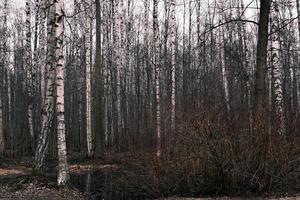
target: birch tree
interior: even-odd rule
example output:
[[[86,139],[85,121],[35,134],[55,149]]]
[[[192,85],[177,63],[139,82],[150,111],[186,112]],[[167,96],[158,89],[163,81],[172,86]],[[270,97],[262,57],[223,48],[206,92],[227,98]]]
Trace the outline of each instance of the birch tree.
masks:
[[[219,43],[220,59],[221,71],[223,87],[225,100],[225,104],[228,112],[230,111],[229,92],[228,83],[227,73],[225,59],[225,50],[224,31],[221,27],[219,33]]]
[[[271,61],[273,73],[274,85],[274,93],[275,103],[276,119],[279,124],[279,132],[282,134],[286,133],[285,132],[285,123],[284,110],[283,89],[282,85],[283,83],[283,79],[282,68],[280,58],[280,46],[279,25],[279,9],[277,0],[273,0],[271,4],[271,21],[272,19],[271,28]]]
[[[160,75],[161,71],[160,67],[159,50],[159,30],[158,11],[158,0],[153,0],[153,27],[154,47],[154,56],[155,76],[155,81],[156,101],[156,125],[157,145],[157,156],[160,157],[161,153],[161,120],[160,101]]]
[[[297,80],[296,81],[296,88],[297,92],[296,93],[297,97],[298,111],[299,113],[300,111],[300,77],[299,79],[300,75],[300,69],[296,69],[296,73],[298,76]],[[300,16],[299,18],[300,14],[300,0],[296,0],[297,13],[298,17],[298,34],[299,38],[298,36],[299,42],[300,40]],[[300,42],[298,44],[298,53],[300,58]]]
[[[64,95],[64,86],[63,51],[63,41],[62,10],[61,0],[55,0],[54,4],[55,10],[55,36],[56,46],[55,50],[56,66],[56,104],[57,126],[57,131],[58,137],[57,135],[58,142],[57,140],[58,152],[58,175],[57,179],[58,185],[65,185],[69,178],[69,174],[67,162],[66,136],[65,133],[65,119],[64,112],[65,114]]]
[[[55,21],[54,20],[54,7],[50,5],[49,9],[49,13],[47,17],[47,54],[45,70],[46,83],[45,90],[45,98],[42,106],[42,110],[41,129],[38,139],[38,143],[36,148],[34,166],[34,170],[39,173],[43,172],[45,165],[46,153],[48,149],[49,140],[49,136],[51,129],[53,121],[54,113],[54,98],[55,92],[54,94],[55,88],[54,89],[55,80],[54,51],[55,38],[54,31],[55,33],[54,25]]]
[[[172,45],[171,56],[172,56],[171,61],[172,68],[171,69],[171,111],[171,129],[173,133],[175,129],[175,119],[176,101],[176,28],[175,3],[176,1],[175,0],[171,0],[170,10],[171,20],[171,41]]]
[[[28,119],[30,134],[32,138],[34,137],[33,122],[33,105],[32,98],[33,100],[32,81],[32,71],[31,52],[31,1],[29,0],[27,0],[25,9],[26,11],[26,20],[25,24],[26,28],[26,40],[25,61],[27,77],[27,83],[26,85],[28,93]]]
[[[84,29],[85,33],[85,57],[86,77],[86,128],[87,148],[87,153],[88,157],[93,157],[94,153],[93,147],[92,128],[92,119],[91,110],[92,106],[91,93],[91,45],[91,19],[89,15],[90,10],[89,6],[91,5],[87,4],[85,7],[85,25]]]
[[[5,145],[4,140],[4,132],[3,117],[3,111],[2,96],[2,85],[3,81],[1,81],[0,86],[0,155],[2,155],[4,151],[5,146],[4,143]],[[0,71],[3,72],[3,69]]]

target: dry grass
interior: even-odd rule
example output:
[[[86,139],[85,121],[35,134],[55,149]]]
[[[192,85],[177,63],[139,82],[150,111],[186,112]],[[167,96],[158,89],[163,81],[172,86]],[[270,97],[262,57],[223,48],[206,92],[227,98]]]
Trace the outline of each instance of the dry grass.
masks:
[[[112,170],[116,170],[120,168],[116,165],[110,164],[102,164],[104,165],[98,164],[74,164],[69,166],[69,169],[71,173],[84,173],[94,171],[101,171]]]
[[[32,169],[27,167],[21,166],[16,167],[18,166],[14,167],[2,168],[0,168],[0,177],[7,176],[22,175],[26,175],[30,174],[32,170],[30,170]]]

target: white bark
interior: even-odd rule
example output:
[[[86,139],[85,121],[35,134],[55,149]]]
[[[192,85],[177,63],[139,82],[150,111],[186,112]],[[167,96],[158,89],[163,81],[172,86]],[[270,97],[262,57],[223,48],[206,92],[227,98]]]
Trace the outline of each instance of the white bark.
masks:
[[[0,92],[0,155],[3,154],[5,145],[4,144],[4,134],[3,119],[3,112],[2,97],[1,90]]]
[[[154,45],[154,55],[155,75],[155,80],[156,100],[156,124],[157,144],[157,156],[160,157],[161,153],[161,120],[160,101],[160,76],[161,68],[160,70],[159,49],[159,31],[158,12],[158,0],[154,0],[153,3],[154,10],[153,11],[153,25]]]
[[[113,111],[114,109],[113,116],[113,130],[113,137],[115,138],[119,137],[120,133],[121,123],[121,72],[122,68],[121,47],[121,32],[120,34],[121,28],[120,30],[121,24],[121,11],[120,0],[115,0],[113,4],[113,25],[112,29],[113,35],[113,57],[114,61],[113,61],[115,69],[112,71],[115,71],[117,80],[113,80],[116,81],[116,88],[111,88],[114,90],[115,96],[115,100],[117,102],[113,102]]]
[[[296,83],[297,99],[298,111],[300,114],[300,77],[299,79],[300,75],[300,69],[298,69],[300,68],[296,69],[296,74],[297,78]],[[299,2],[300,0],[296,0],[297,13],[298,17],[298,33],[299,37],[298,40],[299,38],[298,45],[298,52],[300,58],[300,16],[299,18],[300,14],[300,2]]]
[[[55,87],[54,89],[55,79],[54,54],[54,50],[55,46],[54,45],[55,41],[54,34],[54,20],[53,22],[54,14],[54,10],[52,6],[49,9],[49,13],[47,17],[47,56],[45,70],[45,78],[46,76],[45,83],[46,83],[45,88],[45,95],[42,108],[41,131],[39,135],[38,142],[36,150],[35,159],[34,169],[38,172],[42,172],[45,166],[45,161],[46,153],[48,149],[48,139],[50,131],[52,124],[54,112],[53,108],[54,106],[54,95]]]
[[[28,120],[30,132],[30,134],[32,138],[34,137],[33,122],[33,112],[32,101],[33,97],[32,84],[32,75],[31,56],[31,2],[32,1],[28,0],[26,2],[26,9],[25,7],[26,13],[26,20],[25,24],[26,28],[26,42],[25,59],[27,78],[27,85],[26,85],[28,93],[29,98],[28,113]]]
[[[88,13],[90,10],[86,8],[85,23],[85,54],[86,74],[86,129],[87,149],[87,153],[88,157],[92,157],[94,155],[93,148],[92,128],[91,101],[91,42],[90,38],[91,32],[91,20]]]
[[[39,1],[39,5],[40,9],[39,14],[39,18],[40,22],[39,27],[39,44],[38,53],[39,57],[38,63],[41,69],[40,68],[41,86],[40,84],[41,90],[41,95],[42,101],[43,103],[45,98],[46,84],[45,71],[46,65],[44,61],[46,60],[45,57],[46,53],[46,48],[45,48],[47,44],[46,39],[46,32],[45,21],[46,15],[45,17],[41,9],[41,8],[45,9],[45,2],[43,1]]]
[[[221,68],[222,78],[224,93],[226,107],[228,113],[230,110],[229,93],[228,85],[228,81],[226,67],[225,58],[224,53],[225,55],[225,48],[224,35],[224,31],[221,27],[220,29],[219,36],[219,42],[220,60]]]
[[[67,161],[66,137],[65,133],[64,104],[64,80],[63,57],[63,36],[62,15],[62,11],[61,0],[56,0],[54,4],[55,8],[55,14],[56,46],[55,50],[56,64],[56,92],[57,98],[56,102],[57,122],[57,131],[58,137],[57,135],[58,157],[59,161],[58,166],[58,175],[57,179],[58,185],[65,185],[69,179],[69,175]]]
[[[171,51],[171,56],[172,54],[171,63],[172,66],[171,71],[171,131],[174,132],[175,128],[175,118],[176,100],[176,25],[175,6],[175,0],[171,0],[170,12],[171,16],[171,25],[170,29],[171,33],[171,46],[172,44]]]
[[[116,18],[116,25],[115,32],[116,36],[117,36],[115,41],[114,41],[116,46],[114,47],[116,51],[115,57],[116,59],[117,80],[117,131],[118,129],[117,134],[120,135],[121,121],[121,80],[123,64],[122,61],[122,29],[121,31],[122,23],[122,0],[116,0],[115,8],[116,10],[115,16]]]
[[[271,3],[271,21],[272,19],[271,28],[271,34],[272,32],[271,39],[272,40],[271,47],[272,53],[271,58],[271,62],[273,71],[274,83],[274,90],[275,104],[276,118],[279,125],[279,130],[278,130],[281,134],[285,133],[285,124],[284,109],[283,88],[282,84],[283,84],[282,68],[280,60],[280,39],[278,30],[279,26],[279,13],[278,2],[275,0]]]

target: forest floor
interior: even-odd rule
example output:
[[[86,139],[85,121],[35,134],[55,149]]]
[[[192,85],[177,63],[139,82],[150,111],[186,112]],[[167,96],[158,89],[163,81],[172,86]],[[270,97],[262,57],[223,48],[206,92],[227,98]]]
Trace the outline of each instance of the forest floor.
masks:
[[[24,166],[15,166],[11,165],[5,166],[0,168],[0,199],[26,200],[57,200],[64,199],[77,200],[85,199],[83,194],[75,188],[68,187],[60,188],[57,187],[55,181],[49,179],[45,177],[36,176],[32,175],[32,171],[31,168]]]
[[[0,165],[0,199],[29,200],[69,200],[94,199],[89,196],[79,188],[75,186],[71,186],[60,188],[56,186],[55,176],[49,177],[51,176],[36,176],[32,175],[31,163],[28,162],[24,163],[2,163]],[[103,172],[112,171],[116,171],[120,169],[119,163],[117,164],[112,164],[113,161],[106,162],[98,160],[97,161],[81,159],[73,159],[69,166],[70,173],[74,175],[89,173],[92,171],[99,171]],[[262,200],[266,199],[271,200],[300,200],[300,195],[291,195],[287,194],[285,198],[283,194],[277,198],[276,195],[265,195],[262,197],[235,197],[193,198],[177,198],[179,197],[163,198],[158,200],[245,200],[249,199],[258,200]],[[112,197],[102,199],[112,200]],[[85,176],[84,181],[87,180]],[[55,164],[51,163],[54,167]]]
[[[76,188],[71,186],[60,188],[56,186],[55,177],[56,176],[49,178],[49,174],[45,176],[37,176],[33,175],[32,170],[32,162],[30,158],[25,162],[21,161],[17,163],[13,161],[5,160],[6,161],[0,160],[0,199],[27,200],[69,200],[77,200],[86,199],[83,193]],[[76,164],[70,165],[70,173],[79,173],[87,171],[93,168],[90,164],[86,163],[84,164]],[[101,166],[103,169],[109,166]],[[54,164],[52,163],[50,166]]]
[[[64,199],[77,200],[85,199],[83,194],[82,194],[77,190],[73,188],[58,188],[53,185],[48,184],[48,181],[38,180],[39,178],[32,178],[25,179],[27,178],[19,178],[13,182],[0,183],[0,199],[26,200],[34,200],[38,199],[43,200],[57,200]]]

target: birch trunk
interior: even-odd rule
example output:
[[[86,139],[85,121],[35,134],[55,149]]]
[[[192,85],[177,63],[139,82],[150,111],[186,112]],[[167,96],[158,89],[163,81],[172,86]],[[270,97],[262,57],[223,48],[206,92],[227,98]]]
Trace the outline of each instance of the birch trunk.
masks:
[[[92,124],[91,119],[92,121],[91,114],[91,43],[90,39],[91,31],[91,20],[88,12],[91,10],[86,8],[85,21],[85,55],[86,75],[86,129],[87,149],[87,156],[92,158],[94,154],[93,149],[92,128]]]
[[[121,65],[120,44],[120,14],[120,0],[115,0],[113,3],[113,25],[112,29],[114,49],[113,50],[113,56],[114,70],[112,70],[113,74],[115,77],[114,83],[112,88],[114,93],[113,100],[114,101],[112,106],[113,110],[113,137],[115,141],[113,141],[117,144],[119,144],[120,124],[121,101],[120,97],[121,93],[121,86],[120,71]]]
[[[61,0],[56,0],[54,4],[55,8],[55,26],[56,46],[55,50],[56,66],[56,97],[57,95],[56,103],[57,125],[57,131],[58,137],[57,135],[58,158],[59,162],[58,163],[58,174],[57,181],[58,185],[65,185],[69,178],[69,174],[67,162],[67,156],[66,141],[65,128],[64,109],[65,111],[64,102],[64,86],[63,51],[63,40],[62,11]]]
[[[54,95],[55,87],[54,89],[55,79],[54,53],[54,45],[55,41],[54,34],[54,10],[53,6],[49,6],[49,13],[47,17],[47,54],[45,70],[45,78],[46,76],[45,83],[46,83],[45,88],[45,97],[42,108],[41,131],[39,135],[38,142],[35,155],[34,170],[39,173],[44,171],[46,155],[48,148],[50,129],[52,126],[54,110]]]
[[[151,90],[152,82],[152,74],[151,65],[149,64],[147,60],[145,60],[146,78],[147,81],[146,86],[146,99],[147,97],[146,104],[146,109],[147,107],[146,114],[147,112],[146,116],[147,116],[145,120],[148,120],[147,124],[147,128],[148,134],[152,136],[152,128],[153,126],[152,123],[151,124],[153,116],[152,101],[151,96],[152,98],[152,88]],[[145,58],[148,58],[149,54],[149,0],[145,0],[144,3],[144,33],[143,31],[144,37],[144,54]]]
[[[36,62],[39,64],[40,68],[40,84],[41,90],[40,88],[42,102],[44,102],[46,94],[45,95],[46,87],[46,76],[45,78],[46,65],[44,61],[45,61],[45,56],[47,53],[45,48],[47,44],[46,37],[46,31],[45,20],[46,16],[44,16],[42,11],[40,10],[39,13],[39,18],[40,22],[39,27],[39,48],[38,56],[40,56],[36,59],[40,59]],[[45,5],[46,6],[44,1],[39,1],[39,5],[41,10],[41,8],[45,9]]]
[[[94,80],[95,86],[95,97],[94,101],[95,111],[95,118],[94,129],[96,145],[95,148],[96,154],[99,156],[103,154],[104,146],[104,131],[103,124],[104,120],[103,107],[103,100],[104,92],[103,94],[104,89],[103,82],[103,73],[101,51],[102,47],[101,40],[101,31],[102,33],[101,24],[101,7],[100,0],[95,0],[96,8],[96,44],[95,65],[95,82]]]
[[[225,52],[224,29],[222,28],[220,28],[219,37],[219,43],[220,59],[221,69],[222,77],[223,87],[224,93],[225,103],[227,110],[228,114],[230,111],[229,93],[228,85],[228,81],[226,67]]]
[[[4,152],[5,147],[4,143],[5,145],[4,140],[4,133],[3,118],[3,110],[2,97],[2,93],[1,89],[3,88],[0,88],[0,157]]]
[[[156,100],[156,124],[157,144],[157,156],[160,157],[161,153],[161,120],[160,101],[160,76],[161,68],[160,70],[159,49],[159,31],[158,12],[158,0],[153,0],[153,9],[154,7],[153,14],[153,25],[154,45],[154,55],[155,75],[155,80]]]
[[[272,32],[271,39],[272,40],[271,47],[271,51],[272,53],[271,58],[271,62],[273,71],[274,85],[275,109],[276,113],[276,119],[279,125],[279,133],[284,134],[285,132],[285,124],[284,109],[283,88],[282,84],[283,84],[283,74],[280,58],[280,46],[279,25],[279,11],[278,2],[275,0],[271,3],[271,18],[272,22],[271,27],[271,34]]]
[[[300,77],[299,79],[300,75],[300,69],[296,69],[296,73],[297,77],[296,82],[296,87],[297,93],[296,91],[297,98],[298,112],[300,112]],[[298,47],[298,53],[300,58],[300,16],[299,18],[300,14],[300,0],[296,0],[296,4],[298,17],[298,37],[299,35],[298,40],[299,38]]]
[[[171,52],[171,57],[172,55],[171,62],[172,67],[171,70],[171,132],[174,132],[175,130],[175,118],[176,100],[176,25],[175,6],[175,0],[171,0],[170,10],[171,20],[171,41],[172,45]]]
[[[26,30],[26,48],[25,53],[26,53],[25,57],[25,61],[27,77],[27,83],[26,85],[28,93],[28,121],[29,125],[30,135],[33,139],[34,135],[33,124],[33,105],[32,98],[33,100],[32,81],[32,76],[31,49],[31,2],[32,1],[28,0],[26,2],[25,13],[26,11],[26,20],[25,24]]]

